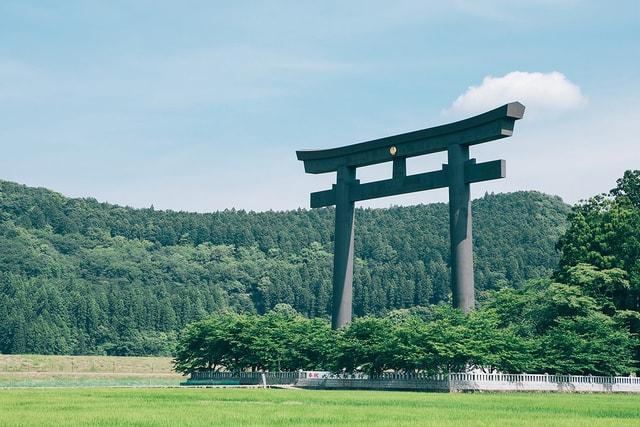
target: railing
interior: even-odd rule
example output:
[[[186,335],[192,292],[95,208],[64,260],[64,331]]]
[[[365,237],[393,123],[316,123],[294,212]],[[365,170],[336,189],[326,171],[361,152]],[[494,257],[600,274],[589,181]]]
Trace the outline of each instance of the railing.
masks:
[[[478,373],[452,373],[448,375],[450,381],[489,381],[512,382],[531,382],[554,383],[577,383],[582,384],[586,383],[593,384],[636,384],[640,385],[640,377],[618,377],[598,376],[560,375],[538,374],[508,374],[494,373],[490,374]]]
[[[622,377],[534,374],[470,373],[456,373],[431,375],[424,373],[386,372],[374,375],[359,373],[333,373],[326,371],[269,372],[219,372],[204,370],[192,373],[190,379],[184,384],[205,386],[212,385],[271,385],[286,384],[312,388],[354,389],[384,389],[450,391],[472,391],[476,390],[497,391],[567,391],[606,392],[611,391],[640,392],[640,377]]]
[[[456,373],[431,375],[424,373],[385,372],[377,375],[369,375],[361,373],[334,373],[324,372],[309,376],[310,371],[280,372],[222,372],[206,370],[191,373],[191,379],[196,380],[250,379],[261,380],[264,373],[267,379],[289,380],[306,379],[348,379],[371,380],[402,380],[457,381],[489,381],[512,382],[577,383],[612,384],[640,384],[640,377],[622,377],[594,376],[535,374],[472,373]]]
[[[448,380],[448,374],[440,374],[432,375],[425,373],[415,373],[393,372],[383,372],[385,373],[378,374],[372,377],[373,379],[388,380],[416,380],[439,381],[443,381]]]
[[[371,375],[363,373],[334,373],[326,371],[300,371],[299,375],[301,379],[344,379],[373,380],[418,380],[443,381],[448,379],[448,374],[440,374],[432,375],[425,373],[386,372],[378,374]]]
[[[191,375],[191,380],[222,380],[229,379],[227,380],[239,379],[256,380],[261,381],[264,374],[267,379],[290,380],[297,380],[299,377],[299,372],[221,372],[206,370],[193,372]]]
[[[210,385],[225,385],[229,386],[234,385],[246,386],[269,385],[288,385],[295,384],[299,379],[299,372],[219,372],[205,370],[192,373],[190,378],[183,385],[205,386]]]
[[[370,376],[368,374],[360,373],[334,373],[327,371],[300,371],[299,375],[300,379],[354,379],[363,380],[370,379]]]

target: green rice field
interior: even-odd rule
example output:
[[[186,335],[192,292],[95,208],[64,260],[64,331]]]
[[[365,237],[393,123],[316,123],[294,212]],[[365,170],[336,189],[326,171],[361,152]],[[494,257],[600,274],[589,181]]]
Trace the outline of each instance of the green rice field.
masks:
[[[529,394],[525,393],[495,394],[485,393],[463,394],[357,391],[324,391],[257,389],[111,388],[80,388],[30,389],[0,389],[0,426],[176,426],[297,426],[301,425],[330,426],[640,426],[640,396],[625,394]]]

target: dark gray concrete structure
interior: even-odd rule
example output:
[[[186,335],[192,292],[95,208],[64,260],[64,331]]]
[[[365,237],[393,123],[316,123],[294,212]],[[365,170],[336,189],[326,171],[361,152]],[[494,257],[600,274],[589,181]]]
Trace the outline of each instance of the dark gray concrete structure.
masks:
[[[341,147],[322,150],[297,150],[297,158],[304,162],[305,172],[314,174],[336,172],[337,179],[331,190],[311,193],[311,208],[336,205],[334,256],[332,328],[338,329],[351,321],[354,241],[354,205],[357,201],[445,187],[449,187],[451,254],[451,282],[454,306],[467,312],[473,309],[475,300],[474,289],[470,183],[502,178],[506,176],[505,161],[501,160],[479,163],[469,157],[469,146],[511,136],[513,132],[515,121],[523,117],[525,107],[517,101],[479,115],[458,122]],[[412,157],[441,151],[448,151],[448,163],[440,170],[412,175],[406,175],[406,159]],[[393,162],[392,179],[362,184],[356,178],[356,168],[389,161]]]

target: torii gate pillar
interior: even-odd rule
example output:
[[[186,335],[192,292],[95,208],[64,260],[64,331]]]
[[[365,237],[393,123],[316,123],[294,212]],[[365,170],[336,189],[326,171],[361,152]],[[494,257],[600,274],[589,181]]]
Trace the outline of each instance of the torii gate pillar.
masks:
[[[354,208],[355,202],[349,199],[349,185],[359,182],[355,179],[355,168],[342,167],[337,170],[337,179],[334,187],[336,196],[334,251],[333,300],[332,328],[336,329],[351,322],[352,312],[352,294],[354,247]]]
[[[473,310],[475,303],[475,296],[473,262],[472,227],[470,184],[465,181],[464,168],[466,163],[469,159],[469,146],[453,145],[448,148],[448,159],[447,172],[449,180],[450,245],[451,282],[453,305],[465,312]]]
[[[515,121],[523,117],[525,107],[517,101],[465,120],[440,126],[332,149],[297,151],[297,157],[304,162],[305,172],[314,174],[330,172],[337,172],[336,184],[329,190],[311,193],[311,208],[336,205],[334,253],[332,326],[335,330],[349,323],[352,316],[352,293],[354,250],[354,203],[358,201],[445,187],[449,188],[450,227],[451,250],[450,257],[453,306],[465,312],[473,310],[475,303],[473,264],[472,224],[470,188],[471,183],[506,177],[506,162],[501,160],[478,163],[469,156],[469,146],[512,136]],[[406,159],[413,157],[447,150],[449,162],[440,170],[412,175],[406,175]],[[356,168],[389,161],[393,161],[393,171],[391,179],[361,184],[356,178]]]

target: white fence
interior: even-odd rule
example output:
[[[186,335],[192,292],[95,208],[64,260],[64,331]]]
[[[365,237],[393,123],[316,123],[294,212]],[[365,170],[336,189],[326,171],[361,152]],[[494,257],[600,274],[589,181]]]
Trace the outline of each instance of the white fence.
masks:
[[[451,391],[551,391],[574,392],[640,392],[640,377],[618,377],[594,376],[531,374],[493,374],[471,373],[451,373],[449,377],[449,386]]]
[[[640,385],[640,377],[621,377],[599,376],[558,375],[540,374],[508,374],[494,373],[490,374],[478,373],[452,373],[448,375],[450,380],[459,381],[463,381],[512,382],[529,382],[574,383],[616,384],[631,384]]]
[[[583,376],[573,375],[524,374],[510,374],[458,373],[431,375],[420,373],[409,373],[387,372],[372,377],[362,374],[327,374],[320,376],[315,375],[310,377],[303,371],[296,385],[300,387],[330,389],[374,389],[463,392],[472,391],[518,391],[591,392],[629,392],[640,393],[640,378],[634,377]]]
[[[640,377],[620,377],[532,374],[510,374],[458,373],[431,375],[415,373],[387,372],[374,376],[359,373],[353,374],[335,374],[328,372],[312,371],[260,373],[256,372],[223,372],[201,371],[193,373],[186,385],[218,385],[235,384],[244,385],[259,384],[264,377],[267,385],[289,384],[304,388],[327,389],[358,389],[462,392],[471,391],[523,391],[588,392],[627,392],[640,393]]]
[[[259,385],[265,382],[269,385],[295,384],[298,380],[301,372],[218,372],[210,370],[199,371],[193,372],[190,377],[184,385]]]

